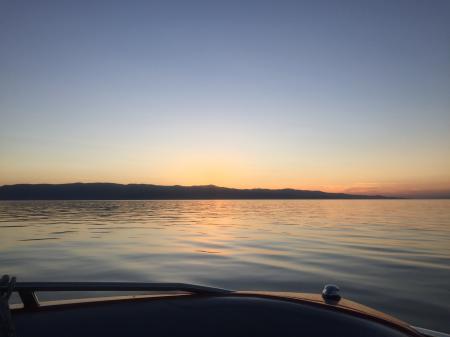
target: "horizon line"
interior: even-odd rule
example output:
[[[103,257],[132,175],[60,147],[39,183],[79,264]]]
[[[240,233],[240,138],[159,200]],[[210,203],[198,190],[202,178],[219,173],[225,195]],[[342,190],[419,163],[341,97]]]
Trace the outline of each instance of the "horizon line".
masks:
[[[318,192],[332,194],[338,194],[373,197],[405,199],[450,199],[450,191],[442,190],[438,191],[424,190],[420,191],[399,193],[385,192],[370,192],[358,191],[354,192],[350,191],[335,191],[331,192],[318,189],[310,189],[287,187],[274,188],[264,187],[243,187],[245,188],[223,186],[214,184],[196,184],[192,185],[172,184],[163,184],[145,183],[141,182],[137,183],[125,183],[102,181],[87,182],[79,181],[74,182],[54,183],[43,182],[41,183],[24,183],[2,184],[0,187],[23,185],[65,185],[82,184],[87,185],[92,184],[104,184],[128,186],[137,185],[157,186],[168,187],[212,187],[237,190],[268,190],[275,191],[290,190],[297,191]]]

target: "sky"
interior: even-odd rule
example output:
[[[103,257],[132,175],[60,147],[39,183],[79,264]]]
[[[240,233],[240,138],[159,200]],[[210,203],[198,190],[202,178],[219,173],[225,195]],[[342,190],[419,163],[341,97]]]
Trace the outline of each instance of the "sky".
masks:
[[[209,184],[242,188],[253,187],[315,189],[333,192],[374,193],[393,195],[436,196],[450,192],[450,0],[263,1],[68,1],[0,0],[0,184],[36,183],[102,182],[198,185]]]

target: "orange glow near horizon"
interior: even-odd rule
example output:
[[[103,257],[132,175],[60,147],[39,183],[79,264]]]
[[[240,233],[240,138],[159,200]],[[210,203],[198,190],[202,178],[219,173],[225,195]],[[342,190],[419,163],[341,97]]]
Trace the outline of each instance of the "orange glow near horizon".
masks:
[[[58,152],[44,153],[45,149],[40,148],[34,151],[20,152],[5,153],[11,159],[0,164],[0,185],[23,183],[56,183],[89,182],[136,183],[166,185],[214,185],[235,188],[269,188],[273,189],[288,188],[359,194],[372,194],[407,196],[440,194],[450,191],[450,157],[443,157],[429,150],[420,157],[404,155],[399,161],[395,153],[380,154],[376,157],[370,153],[354,161],[358,154],[346,149],[334,148],[312,151],[305,147],[293,149],[270,144],[271,148],[251,148],[244,146],[239,147],[239,142],[229,144],[215,140],[215,142],[199,142],[192,144],[176,144],[170,147],[148,150],[144,144],[134,148],[135,152],[130,152],[126,146],[112,150],[85,147],[68,152],[62,147]]]
[[[208,164],[193,161],[161,168],[150,173],[137,168],[128,171],[124,168],[119,168],[118,172],[100,167],[88,172],[57,168],[40,169],[32,172],[16,170],[15,175],[1,174],[0,185],[23,183],[41,183],[108,182],[124,184],[136,183],[140,184],[177,185],[191,186],[196,185],[213,185],[234,188],[263,188],[276,189],[289,188],[309,190],[318,190],[335,193],[396,195],[403,196],[422,194],[444,193],[450,191],[450,180],[442,176],[435,179],[402,179],[387,181],[380,179],[378,183],[374,177],[368,176],[368,182],[361,181],[343,172],[330,177],[317,170],[316,175],[311,171],[298,169],[299,174],[295,174],[296,170],[291,171],[273,168],[268,170],[257,170],[222,159]]]

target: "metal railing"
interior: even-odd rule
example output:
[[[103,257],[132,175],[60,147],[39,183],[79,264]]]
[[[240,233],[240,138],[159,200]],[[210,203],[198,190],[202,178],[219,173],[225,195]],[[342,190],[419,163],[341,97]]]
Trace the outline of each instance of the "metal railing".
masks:
[[[35,293],[41,291],[41,292],[80,291],[111,291],[115,292],[134,291],[155,291],[164,292],[175,291],[207,295],[222,295],[231,293],[233,291],[219,288],[182,283],[174,283],[118,282],[15,282],[13,291],[18,293],[25,309],[35,309],[39,308],[39,301]],[[0,285],[1,292],[7,285]]]

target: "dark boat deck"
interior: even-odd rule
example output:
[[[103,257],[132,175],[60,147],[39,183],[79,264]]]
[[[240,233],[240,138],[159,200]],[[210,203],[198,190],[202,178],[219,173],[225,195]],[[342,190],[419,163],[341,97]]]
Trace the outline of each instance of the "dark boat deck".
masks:
[[[390,337],[411,336],[407,332],[370,320],[337,310],[328,310],[315,305],[287,300],[254,295],[236,294],[234,295],[184,295],[116,301],[95,302],[79,304],[44,306],[36,310],[13,310],[13,318],[18,336],[24,337],[33,336],[38,337],[107,336],[111,337],[136,336],[298,336],[320,337],[325,336],[367,336]]]
[[[261,292],[237,292],[229,290],[181,283],[65,282],[27,282],[17,283],[15,279],[5,275],[0,283],[0,291],[3,307],[1,322],[6,336],[35,337],[53,337],[106,336],[111,337],[168,336],[172,337],[183,336],[274,336],[321,337],[325,336],[368,337],[419,337],[424,336],[408,325],[390,316],[353,302],[340,298],[338,286],[326,285],[321,295],[316,294]],[[125,293],[137,291],[144,295],[85,299],[40,303],[35,292],[66,292],[87,292],[85,291]],[[23,303],[23,308],[13,306],[8,310],[8,298],[14,292],[18,293]]]

